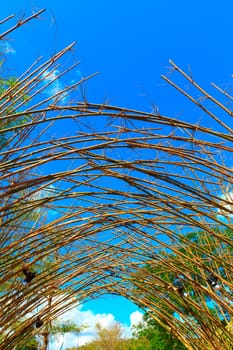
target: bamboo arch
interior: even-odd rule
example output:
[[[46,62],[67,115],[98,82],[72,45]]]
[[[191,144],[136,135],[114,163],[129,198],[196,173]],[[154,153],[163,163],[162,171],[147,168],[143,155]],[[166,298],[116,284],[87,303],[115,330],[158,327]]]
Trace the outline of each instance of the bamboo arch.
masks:
[[[122,295],[152,312],[154,318],[183,342],[190,349],[227,349],[233,337],[231,330],[232,302],[232,167],[231,163],[233,137],[231,125],[232,112],[221,99],[233,100],[231,96],[216,85],[218,99],[208,93],[174,63],[170,61],[173,73],[172,78],[162,77],[166,81],[205,113],[206,119],[201,125],[162,115],[102,104],[94,104],[80,97],[80,87],[89,77],[76,82],[53,95],[48,97],[42,94],[52,82],[46,82],[46,77],[57,69],[59,62],[72,48],[71,44],[46,61],[38,59],[10,86],[3,91],[0,98],[0,121],[1,157],[0,172],[1,184],[0,193],[1,201],[0,218],[1,224],[0,309],[1,349],[7,350],[24,343],[29,336],[38,332],[40,323],[47,324],[77,303],[108,293]],[[0,36],[1,40],[18,27],[41,14],[43,9],[23,21],[19,21]],[[192,94],[181,88],[181,78],[190,84]],[[76,63],[63,69],[62,75],[75,68]],[[11,16],[0,22],[7,23]],[[211,298],[211,308],[206,302]]]

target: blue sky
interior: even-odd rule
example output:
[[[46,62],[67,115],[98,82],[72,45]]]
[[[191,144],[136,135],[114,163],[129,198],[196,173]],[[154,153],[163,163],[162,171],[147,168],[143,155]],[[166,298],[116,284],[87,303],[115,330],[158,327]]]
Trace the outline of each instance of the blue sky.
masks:
[[[168,61],[169,57],[182,67],[191,69],[195,78],[206,85],[213,80],[217,83],[231,83],[232,65],[231,32],[231,23],[232,5],[230,0],[221,2],[205,1],[190,1],[186,4],[182,1],[147,0],[143,1],[121,0],[117,1],[93,0],[78,1],[70,0],[65,1],[45,0],[13,0],[1,6],[1,16],[13,13],[19,15],[28,14],[35,9],[46,8],[47,12],[43,15],[41,19],[19,30],[12,39],[17,47],[17,53],[22,55],[22,49],[27,50],[27,54],[22,57],[24,64],[30,63],[34,57],[40,54],[48,55],[74,41],[78,41],[74,55],[82,62],[80,67],[85,75],[98,71],[100,75],[88,84],[88,95],[99,102],[104,99],[108,99],[114,104],[129,105],[133,107],[150,109],[152,102],[159,105],[163,113],[180,113],[183,107],[173,103],[179,94],[175,93],[161,81],[160,74],[167,72]]]
[[[193,76],[200,84],[209,89],[209,83],[213,81],[223,87],[231,89],[233,81],[232,54],[232,21],[233,5],[232,1],[180,1],[146,0],[142,1],[132,0],[81,0],[36,0],[12,0],[1,3],[1,19],[13,13],[18,17],[29,15],[34,11],[44,8],[48,9],[39,19],[17,30],[9,39],[6,49],[10,50],[9,54],[8,71],[9,75],[18,75],[40,55],[49,56],[74,41],[78,42],[72,55],[75,59],[82,62],[76,73],[84,76],[96,72],[100,73],[87,84],[87,96],[90,101],[100,102],[107,101],[112,104],[126,106],[151,111],[153,104],[157,105],[161,113],[191,121],[198,120],[200,112],[162,80],[159,75],[169,73],[168,60],[171,59],[183,68],[192,72]],[[101,313],[112,313],[118,321],[129,325],[129,315],[137,309],[133,304],[116,297],[112,299],[108,297],[88,303],[83,306],[84,310],[91,309],[94,314]]]

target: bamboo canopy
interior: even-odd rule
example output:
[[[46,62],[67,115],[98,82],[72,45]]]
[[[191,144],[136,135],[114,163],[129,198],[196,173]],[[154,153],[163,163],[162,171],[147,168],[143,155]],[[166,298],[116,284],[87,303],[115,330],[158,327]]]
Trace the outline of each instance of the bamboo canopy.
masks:
[[[206,116],[198,123],[163,115],[156,110],[150,113],[106,104],[90,103],[82,93],[82,87],[92,76],[83,78],[50,96],[44,94],[47,88],[60,77],[73,70],[78,63],[73,63],[61,71],[60,61],[72,51],[73,43],[48,59],[39,58],[7,88],[0,94],[0,195],[1,199],[0,216],[1,252],[0,267],[0,327],[2,336],[0,349],[8,350],[25,343],[30,336],[38,334],[42,325],[49,324],[73,306],[108,293],[124,296],[151,313],[152,317],[184,343],[188,349],[227,349],[233,340],[230,321],[232,316],[232,252],[233,176],[232,167],[233,135],[231,125],[232,112],[229,106],[232,96],[213,83],[214,92],[210,94],[173,62],[170,61],[172,75],[161,77],[192,103]],[[19,27],[42,14],[42,10],[10,27],[0,35],[1,41]],[[61,73],[51,81],[45,79],[59,67]],[[5,25],[13,19],[9,16],[0,22]],[[190,85],[189,90],[183,89],[184,82]]]

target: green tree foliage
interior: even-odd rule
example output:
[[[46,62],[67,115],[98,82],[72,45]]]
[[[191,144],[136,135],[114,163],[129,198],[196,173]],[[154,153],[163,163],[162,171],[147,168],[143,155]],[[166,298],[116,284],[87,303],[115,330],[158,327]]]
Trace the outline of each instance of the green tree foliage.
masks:
[[[85,98],[82,102],[74,92],[79,88],[80,80],[73,83],[51,97],[44,97],[41,93],[45,87],[44,77],[59,68],[61,77],[76,66],[64,66],[59,59],[73,48],[72,43],[46,61],[37,60],[18,78],[9,83],[1,82],[3,90],[0,99],[0,134],[4,137],[0,151],[1,205],[0,212],[1,252],[0,271],[1,281],[0,316],[1,348],[7,350],[23,345],[35,334],[35,325],[38,315],[42,321],[46,331],[58,316],[77,303],[108,293],[122,295],[141,305],[160,326],[183,342],[190,349],[227,349],[231,333],[227,331],[226,324],[233,314],[232,307],[232,241],[231,232],[216,229],[216,224],[232,230],[232,163],[232,112],[225,100],[232,101],[232,96],[219,89],[223,102],[210,95],[174,63],[170,60],[172,75],[162,78],[193,102],[207,116],[198,123],[192,118],[186,121],[160,114],[157,110],[150,113],[102,104],[90,103]],[[32,220],[30,214],[35,210],[41,213],[46,208],[54,208],[59,215],[55,218],[42,215]],[[41,14],[42,10],[34,13],[30,17],[18,20],[6,34]],[[200,231],[198,239],[183,233]],[[28,93],[30,97],[30,106],[25,107]],[[51,296],[56,303],[45,304]],[[47,194],[52,185],[54,189],[52,196]],[[70,98],[64,104],[64,94]],[[1,24],[9,21],[10,17],[2,20]],[[213,309],[207,303],[208,299],[212,302]],[[42,262],[48,263],[47,270]],[[55,136],[54,130],[61,130]],[[215,114],[216,106],[220,114]],[[0,37],[4,39],[6,31]]]
[[[107,329],[103,327],[98,323],[96,325],[97,335],[96,344],[98,349],[113,350],[117,350],[120,348],[122,341],[123,330],[120,324],[116,323],[111,327]]]
[[[122,340],[120,344],[116,349],[119,350],[151,350],[150,343],[149,339],[143,338],[138,339],[132,338],[129,339],[122,339]],[[97,341],[93,341],[85,345],[79,347],[80,350],[105,350],[105,348],[100,348]],[[78,349],[75,347],[73,347],[68,349],[66,350],[74,350]]]
[[[43,350],[47,350],[48,348],[49,341],[52,341],[52,339],[57,337],[61,338],[62,337],[64,342],[64,336],[69,333],[73,333],[78,336],[80,333],[85,327],[86,326],[80,326],[82,327],[77,326],[74,322],[69,321],[61,322],[55,321],[57,322],[51,322],[43,327],[41,331],[40,330],[42,341],[41,349]]]
[[[17,346],[15,350],[38,350],[38,341],[34,338],[30,339],[32,340],[28,340],[26,345]]]
[[[151,288],[155,292],[149,297],[153,305],[153,311],[146,311],[144,317],[145,323],[140,324],[136,330],[137,337],[145,337],[152,341],[152,348],[159,349],[173,348],[182,349],[186,348],[179,340],[171,327],[170,321],[172,318],[174,324],[189,322],[191,327],[194,323],[196,328],[205,329],[210,325],[210,318],[212,318],[213,334],[220,335],[219,330],[222,325],[227,325],[230,320],[229,313],[230,308],[222,308],[221,303],[225,300],[227,306],[227,300],[226,295],[231,292],[227,283],[230,277],[221,264],[214,260],[213,256],[221,256],[226,246],[225,253],[226,257],[232,255],[232,248],[219,242],[218,235],[224,235],[224,237],[232,237],[232,230],[223,228],[218,226],[214,228],[217,236],[211,236],[204,231],[193,232],[178,236],[176,245],[170,247],[159,252],[160,259],[156,261],[151,260],[151,263],[146,265],[136,276],[139,291],[141,285],[144,285],[151,281]],[[188,341],[198,344],[198,340],[191,330]],[[229,340],[226,334],[225,339],[227,347]],[[145,296],[148,294],[145,290]],[[223,284],[225,279],[226,285]]]
[[[147,344],[145,348],[147,350],[165,350],[170,349],[179,350],[183,350],[187,349],[176,337],[169,332],[157,322],[152,318],[150,317],[149,313],[146,313],[143,318],[143,322],[136,326],[135,325],[134,334],[139,342],[141,340],[145,342],[147,339]]]
[[[80,350],[148,350],[152,349],[150,345],[151,343],[149,339],[145,337],[132,338],[128,339],[123,337],[123,329],[119,323],[115,323],[112,327],[108,328],[104,328],[99,324],[96,325],[96,329],[97,333],[96,339],[85,345],[79,347]],[[75,348],[70,348],[69,350],[75,350]]]
[[[10,147],[10,141],[16,141],[16,135],[20,136],[16,131],[16,134],[14,130],[14,126],[19,126],[29,121],[30,119],[30,115],[17,115],[20,111],[20,107],[28,102],[30,98],[26,94],[19,94],[19,97],[17,99],[17,89],[19,89],[16,77],[8,77],[6,78],[0,78],[0,102],[2,106],[2,111],[3,111],[0,115],[0,117],[5,115],[5,119],[0,119],[0,151]],[[16,102],[13,97],[16,96]]]

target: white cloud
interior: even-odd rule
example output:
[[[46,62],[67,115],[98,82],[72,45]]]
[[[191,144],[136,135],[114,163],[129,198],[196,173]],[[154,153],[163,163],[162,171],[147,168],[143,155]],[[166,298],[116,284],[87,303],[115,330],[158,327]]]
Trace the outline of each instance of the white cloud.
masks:
[[[44,95],[45,93],[48,97],[52,97],[60,92],[64,89],[64,86],[61,81],[58,77],[60,73],[58,70],[53,70],[55,71],[45,71],[42,76],[44,85],[49,84],[44,90]],[[65,94],[61,94],[58,98],[64,102],[66,101],[66,96]]]
[[[54,336],[50,341],[49,350],[64,350],[69,347],[75,347],[83,345],[95,339],[97,335],[96,330],[96,323],[100,324],[104,328],[111,328],[117,321],[112,313],[95,313],[91,310],[83,310],[83,306],[75,303],[73,307],[61,315],[55,322],[62,324],[68,321],[75,324],[81,328],[85,326],[78,336],[72,333],[68,333],[63,336],[62,334]],[[128,338],[132,337],[132,328],[140,322],[141,322],[143,317],[143,313],[137,310],[129,314],[129,320],[128,324],[121,324],[123,331],[123,337]],[[64,294],[52,299],[52,304],[59,304],[59,306],[65,307],[67,302],[69,304],[69,299],[63,303],[64,298]],[[42,299],[41,302],[42,302],[41,307],[34,312],[30,313],[26,315],[27,318],[31,316],[39,315],[40,311],[45,305],[47,303],[47,299]],[[75,298],[73,301],[75,302]]]
[[[132,312],[129,317],[130,321],[130,326],[124,326],[124,332],[123,336],[126,338],[128,338],[132,337],[132,335],[133,327],[134,327],[138,324],[143,321],[143,313],[139,312],[141,311],[135,310],[137,311]]]
[[[137,310],[133,312],[130,315],[130,325],[131,327],[136,325],[140,323],[141,321],[142,323],[143,318],[143,314]]]
[[[102,327],[106,328],[110,328],[117,322],[114,315],[110,313],[101,313],[95,314],[90,310],[83,311],[82,306],[78,306],[68,311],[59,318],[58,322],[70,321],[75,323],[79,326],[86,325],[88,326],[81,332],[79,336],[69,333],[64,336],[55,337],[51,343],[49,349],[54,350],[60,349],[61,345],[63,344],[62,350],[66,349],[68,347],[73,347],[79,345],[79,346],[92,341],[96,336],[96,332],[95,327],[98,322]],[[123,336],[127,338],[132,336],[131,327],[137,324],[142,320],[143,314],[138,311],[134,311],[129,316],[130,322],[130,326],[122,325],[124,331]]]
[[[77,70],[75,71],[76,77],[78,81],[83,79],[83,75],[81,71],[79,70]]]
[[[227,192],[221,196],[222,199],[228,202],[229,203],[224,202],[223,205],[226,209],[233,211],[233,191],[229,192],[227,194]]]
[[[4,54],[15,54],[16,52],[14,48],[8,43],[10,42],[5,41],[1,41],[0,44],[0,52]]]
[[[44,86],[48,84],[49,85],[45,87],[43,91],[46,96],[49,97],[53,98],[53,96],[60,93],[57,97],[60,102],[65,103],[70,96],[72,90],[70,90],[66,92],[61,93],[61,91],[65,89],[65,86],[61,79],[59,78],[60,72],[59,70],[46,70],[42,75],[42,83]],[[80,70],[76,70],[72,76],[73,77],[74,75],[75,79],[71,79],[71,81],[68,77],[68,85],[75,84],[79,82],[83,79],[83,75],[81,71]],[[77,86],[75,90],[79,92],[79,87]]]
[[[83,79],[83,75],[81,71],[80,70],[76,70],[75,73],[75,79],[72,79],[71,82],[73,84],[82,80]]]
[[[68,334],[63,338],[62,336],[56,339],[51,343],[50,350],[58,349],[64,339],[64,348],[78,345],[82,345],[93,340],[96,336],[96,331],[95,329],[96,323],[100,323],[102,327],[107,328],[111,327],[116,321],[114,315],[107,313],[99,314],[95,314],[90,310],[82,311],[82,305],[72,309],[65,313],[60,317],[58,321],[61,322],[70,321],[76,323],[79,327],[86,325],[87,327],[81,332],[79,336],[76,336],[72,334]]]
[[[226,221],[233,218],[233,191],[229,191],[228,193],[226,190],[224,194],[222,194],[220,203],[223,207],[227,209],[227,210],[222,209],[218,209],[219,214],[218,217],[223,220]]]

